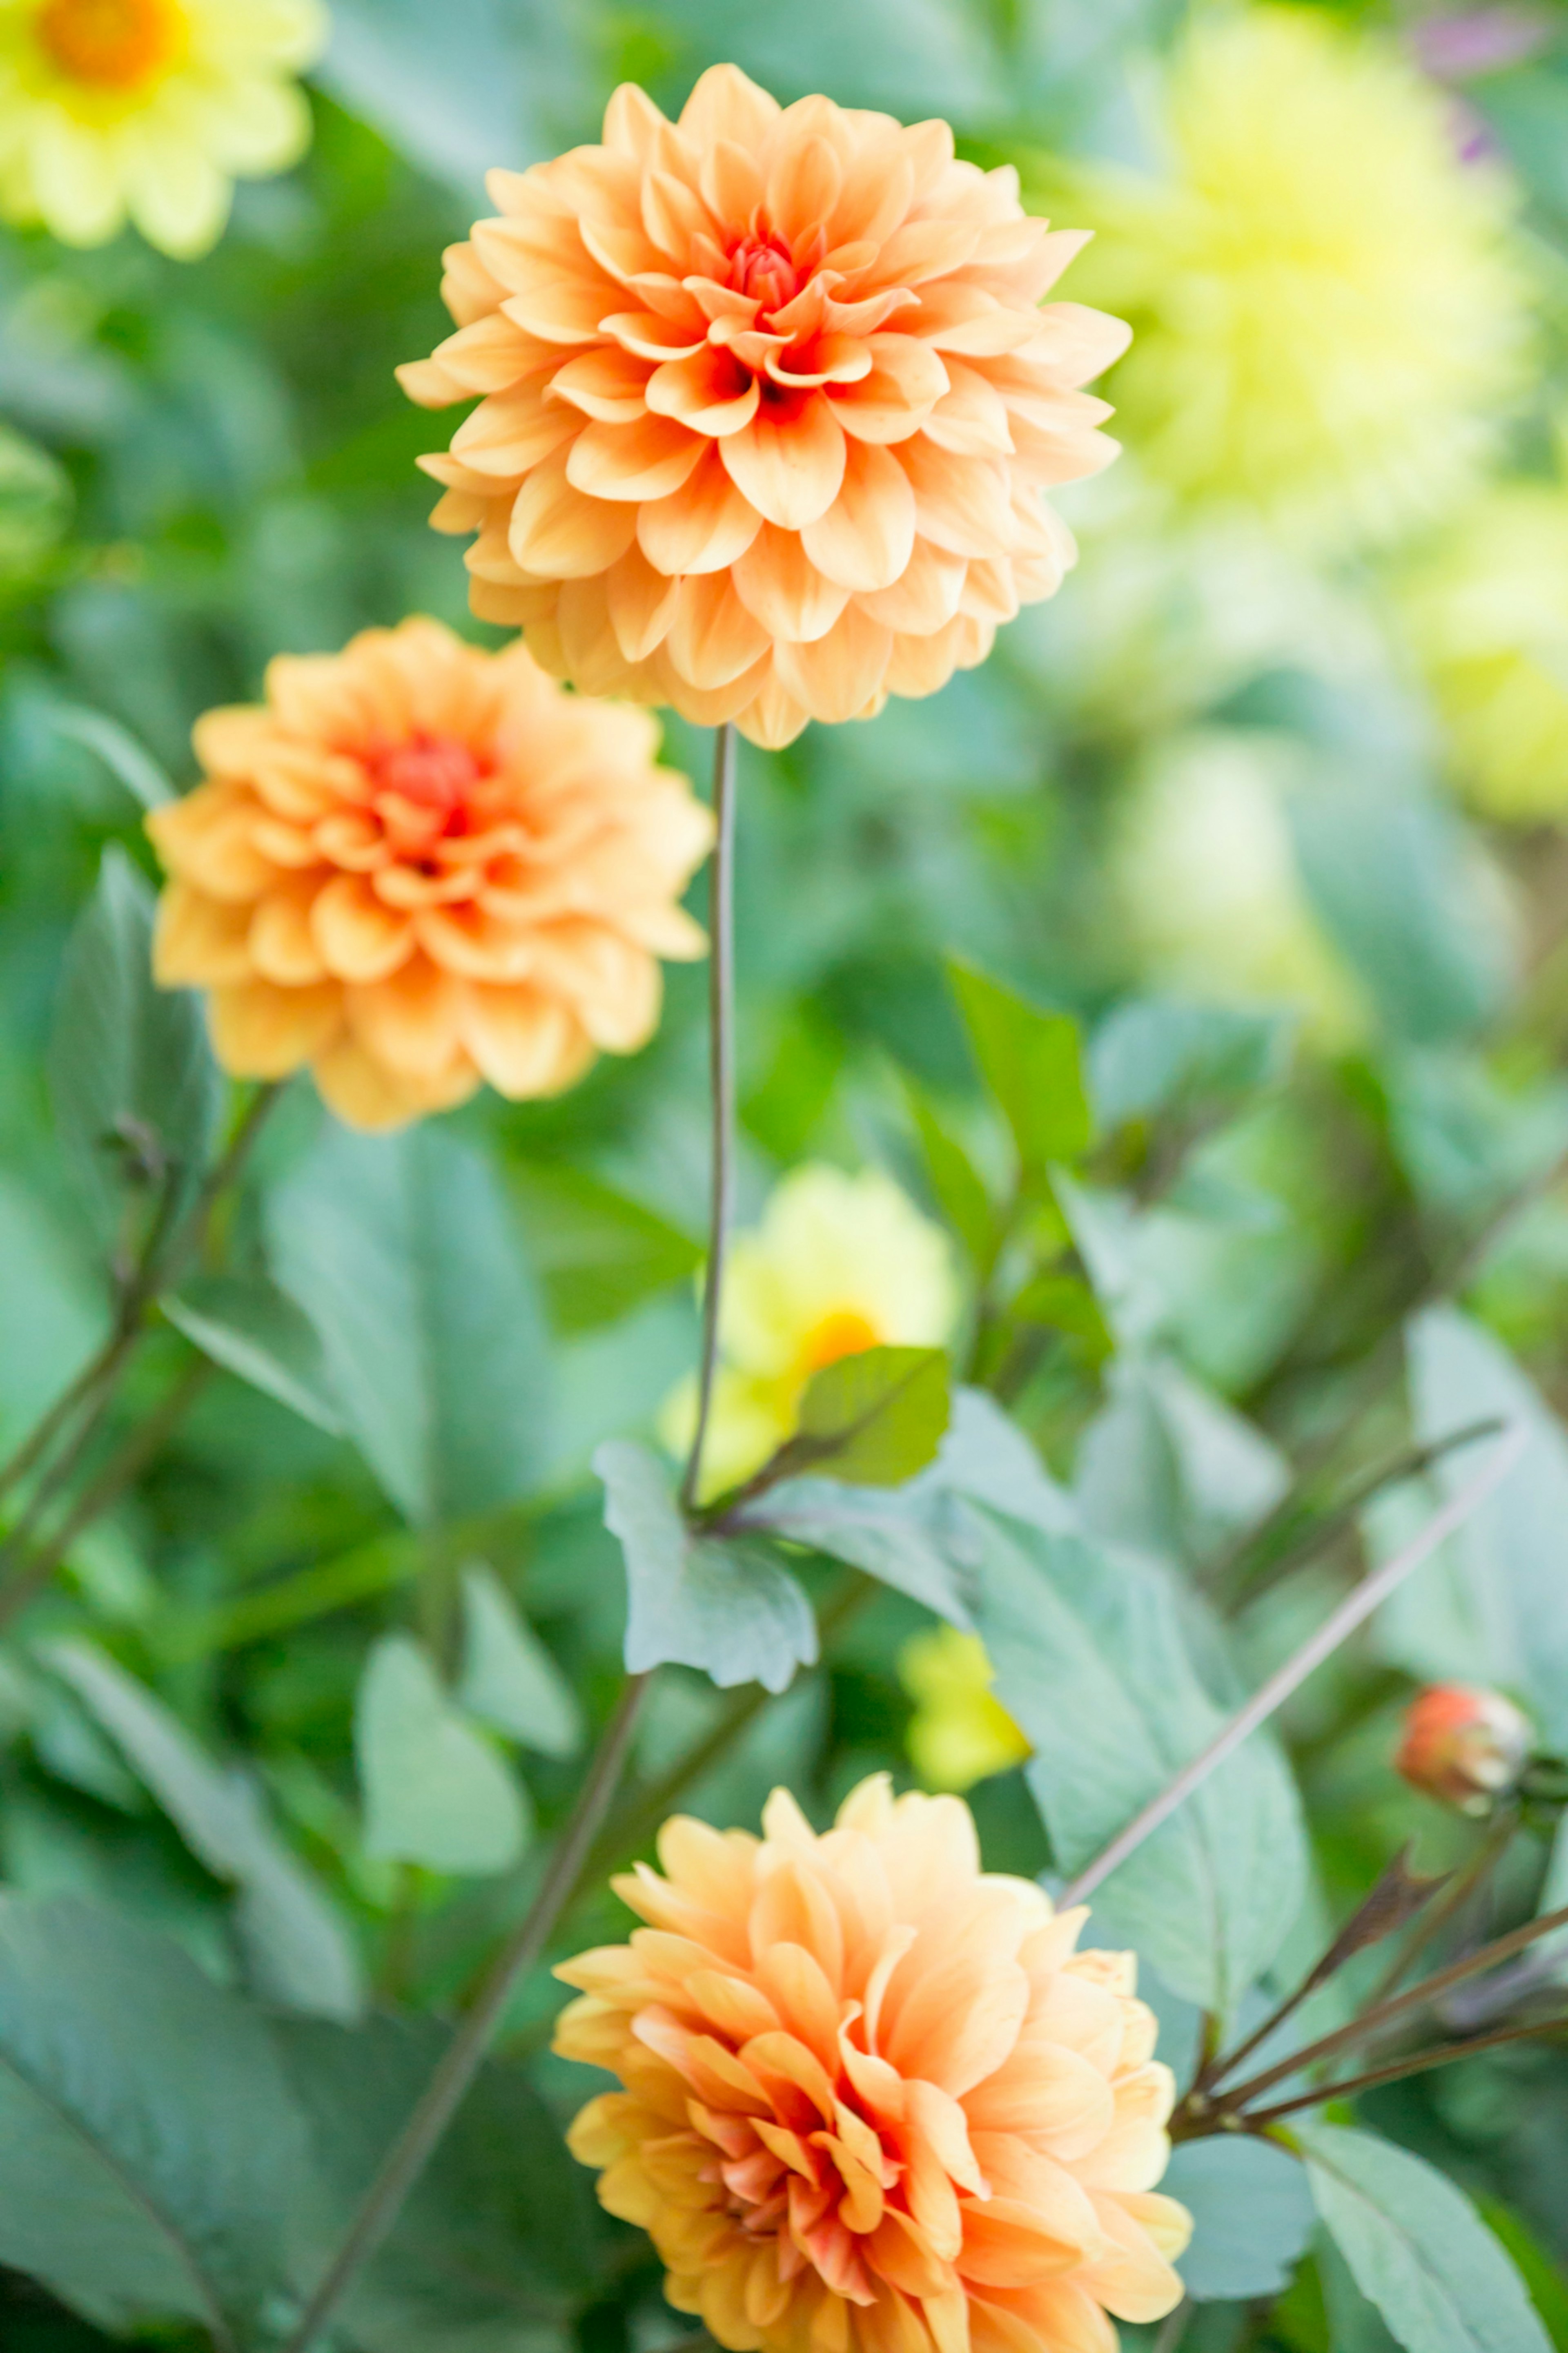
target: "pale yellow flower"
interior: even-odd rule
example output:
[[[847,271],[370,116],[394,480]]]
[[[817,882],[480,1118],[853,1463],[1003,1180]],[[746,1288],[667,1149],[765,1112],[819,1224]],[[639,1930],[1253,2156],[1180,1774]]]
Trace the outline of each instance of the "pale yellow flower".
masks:
[[[1121,909],[1150,976],[1181,994],[1218,1003],[1295,1005],[1321,1040],[1332,1048],[1348,1044],[1363,1029],[1366,1014],[1356,983],[1319,925],[1298,877],[1286,803],[1300,753],[1282,738],[1215,730],[1177,738],[1142,776],[1124,809],[1112,854],[1112,879]]]
[[[980,1639],[946,1624],[910,1638],[897,1660],[900,1680],[916,1705],[905,1736],[910,1760],[921,1781],[931,1789],[959,1792],[1022,1761],[1030,1752],[1030,1744],[992,1692],[993,1670]]]
[[[849,1355],[878,1345],[941,1345],[952,1332],[960,1303],[951,1250],[943,1232],[918,1212],[895,1183],[875,1169],[853,1176],[822,1165],[807,1165],[784,1178],[771,1197],[760,1226],[734,1238],[726,1264],[720,1338],[721,1359],[704,1453],[705,1492],[717,1493],[751,1474],[795,1429],[800,1396],[813,1373]],[[673,1451],[684,1451],[695,1422],[695,1383],[688,1380],[674,1392],[663,1417],[663,1434]]]
[[[1115,2353],[1115,2317],[1147,2324],[1178,2305],[1191,2216],[1155,2187],[1166,2170],[1174,2077],[1155,2057],[1157,2020],[1135,1996],[1135,1956],[1077,1947],[1087,1908],[1058,1913],[1035,1883],[983,1871],[973,1818],[957,1797],[893,1796],[885,1774],[861,1783],[818,1837],[786,1790],[774,1790],[763,1814],[763,1839],[677,1816],[658,1835],[659,1874],[644,1863],[613,1883],[647,1926],[562,1965],[555,1973],[583,1992],[558,2020],[555,2050],[620,2078],[581,2110],[568,2138],[608,2211],[647,2231],[666,2268],[666,2295],[731,2353]]]
[[[1410,573],[1399,605],[1413,651],[1426,678],[1444,727],[1458,783],[1478,807],[1500,818],[1526,821],[1562,816],[1568,808],[1568,491],[1545,481],[1507,483],[1488,492]]]
[[[328,21],[318,0],[0,0],[0,215],[19,225],[40,224],[67,244],[93,247],[115,237],[129,219],[151,243],[179,258],[193,258],[211,247],[226,227],[235,176],[267,176],[292,164],[309,142],[310,113],[294,78],[323,47]]]
[[[1152,175],[1100,166],[1073,172],[1070,199],[1100,232],[1079,272],[1086,298],[1112,305],[1133,324],[1132,348],[1110,382],[1126,438],[1149,470],[1191,499],[1237,501],[1314,546],[1380,540],[1439,510],[1470,489],[1492,445],[1498,412],[1519,388],[1528,342],[1525,280],[1509,236],[1515,195],[1500,166],[1459,154],[1449,100],[1386,42],[1334,23],[1326,11],[1262,7],[1202,18],[1176,53],[1156,134],[1165,168]]]

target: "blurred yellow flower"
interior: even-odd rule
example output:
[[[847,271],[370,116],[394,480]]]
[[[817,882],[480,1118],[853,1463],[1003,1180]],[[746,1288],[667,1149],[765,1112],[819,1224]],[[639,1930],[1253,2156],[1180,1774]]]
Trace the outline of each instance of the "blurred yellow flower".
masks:
[[[1129,316],[1135,336],[1111,383],[1126,437],[1149,470],[1188,497],[1242,501],[1309,544],[1381,541],[1468,492],[1490,446],[1496,416],[1518,385],[1528,344],[1525,280],[1508,239],[1514,192],[1499,167],[1458,153],[1449,100],[1387,45],[1336,26],[1324,12],[1265,7],[1205,20],[1187,37],[1172,70],[1158,140],[1169,168],[1158,178],[1100,164],[1074,174],[1072,198],[1102,232],[1079,268],[1085,297]]]
[[[962,1793],[981,1780],[1017,1764],[1030,1754],[1029,1743],[991,1691],[993,1671],[980,1639],[946,1624],[909,1639],[897,1660],[900,1680],[916,1705],[906,1736],[909,1757],[921,1781],[931,1789]]]
[[[1427,676],[1458,782],[1476,806],[1500,818],[1527,821],[1562,815],[1568,807],[1568,491],[1550,483],[1516,482],[1492,489],[1410,572],[1400,607],[1415,657]]]
[[[806,1165],[786,1176],[773,1191],[758,1229],[736,1236],[727,1260],[720,1335],[721,1357],[704,1454],[704,1493],[713,1494],[747,1477],[795,1430],[800,1396],[812,1375],[832,1362],[877,1345],[940,1345],[950,1336],[960,1297],[946,1236],[915,1209],[897,1185],[875,1169],[851,1176],[826,1165]],[[695,1426],[696,1383],[688,1379],[670,1396],[662,1419],[663,1434],[672,1451],[684,1451]]]
[[[216,243],[228,216],[234,176],[264,176],[288,167],[308,144],[311,119],[294,77],[323,47],[328,22],[318,0],[0,0],[0,215],[20,225],[40,224],[68,244],[93,247],[115,237],[129,218],[153,245],[180,259],[195,258]]]
[[[1173,740],[1134,787],[1113,846],[1111,877],[1121,909],[1151,977],[1184,994],[1218,1002],[1285,1004],[1299,1007],[1321,1042],[1333,1048],[1351,1042],[1363,1027],[1363,1010],[1355,982],[1314,919],[1298,876],[1286,806],[1294,765],[1292,747],[1282,740],[1228,730],[1195,733]]]

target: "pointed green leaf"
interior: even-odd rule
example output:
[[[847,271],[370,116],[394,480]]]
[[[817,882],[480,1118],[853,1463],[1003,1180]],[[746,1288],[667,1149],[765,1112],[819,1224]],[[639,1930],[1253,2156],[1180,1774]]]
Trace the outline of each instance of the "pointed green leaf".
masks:
[[[57,703],[50,707],[50,716],[57,731],[93,753],[144,809],[152,810],[178,797],[166,772],[130,731],[110,715],[78,705]]]
[[[905,1091],[921,1144],[927,1176],[936,1201],[971,1258],[977,1265],[984,1265],[994,1248],[996,1217],[985,1184],[964,1148],[944,1124],[925,1091],[906,1078]]]
[[[294,1301],[263,1275],[196,1274],[186,1281],[179,1293],[160,1300],[163,1314],[213,1361],[332,1435],[342,1434],[344,1421],[331,1394],[321,1345],[311,1323]]]
[[[641,1672],[668,1661],[702,1669],[722,1688],[754,1681],[777,1693],[787,1687],[798,1664],[814,1664],[817,1652],[816,1622],[806,1597],[769,1545],[757,1539],[712,1539],[693,1535],[683,1523],[665,1465],[649,1450],[634,1441],[616,1440],[599,1447],[593,1464],[605,1489],[605,1524],[622,1545],[627,1573],[628,1613],[624,1658],[629,1672]]]
[[[594,1176],[578,1169],[533,1163],[513,1166],[508,1172],[510,1185],[521,1207],[531,1248],[557,1327],[567,1334],[586,1331],[618,1319],[658,1292],[689,1280],[702,1263],[703,1244],[659,1215]]]
[[[182,1197],[193,1193],[210,1151],[221,1101],[219,1076],[207,1041],[201,1000],[192,992],[160,990],[152,979],[153,893],[121,849],[113,844],[104,851],[96,892],[76,924],[66,955],[47,1062],[55,1111],[63,1142],[105,1231],[117,1231],[127,1182],[160,1185],[172,1176]]]
[[[421,1646],[405,1634],[385,1635],[372,1651],[362,1680],[355,1715],[355,1746],[365,1810],[365,1849],[369,1854],[455,1874],[483,1875],[506,1871],[519,1859],[529,1840],[531,1818],[521,1786],[492,1743],[449,1698]]]
[[[563,1757],[574,1754],[582,1746],[584,1726],[574,1692],[550,1653],[521,1615],[494,1572],[483,1564],[473,1564],[463,1570],[464,1663],[458,1696],[469,1712],[539,1753]]]
[[[1511,2261],[1461,2191],[1423,2158],[1370,2134],[1343,2126],[1315,2124],[1299,2131],[1318,2211],[1359,2286],[1406,2353],[1552,2353],[1549,2338]]]
[[[958,958],[948,963],[949,976],[981,1075],[1012,1128],[1025,1185],[1035,1192],[1047,1188],[1052,1164],[1079,1158],[1092,1140],[1093,1125],[1084,1075],[1079,1026],[1068,1015],[1039,1009],[1020,995]]]
[[[949,1360],[942,1349],[880,1346],[846,1356],[818,1370],[809,1381],[801,1402],[798,1436],[791,1447],[813,1471],[865,1486],[900,1486],[933,1459],[949,1421]]]

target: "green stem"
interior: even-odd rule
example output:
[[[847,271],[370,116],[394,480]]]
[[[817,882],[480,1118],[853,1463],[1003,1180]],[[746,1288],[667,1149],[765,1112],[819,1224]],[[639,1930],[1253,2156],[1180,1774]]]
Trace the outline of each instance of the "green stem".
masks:
[[[1364,2092],[1397,2082],[1489,2050],[1528,2040],[1536,2040],[1568,2033],[1568,2015],[1552,2020],[1521,2024],[1437,2046],[1345,2080],[1314,2089],[1268,2108],[1246,2113],[1241,2120],[1248,2130],[1262,2130],[1292,2114],[1333,2100],[1352,2098]]]
[[[370,2185],[340,2249],[288,2342],[286,2353],[308,2353],[364,2265],[384,2242],[469,2089],[494,2039],[515,1986],[541,1955],[560,1914],[584,1875],[593,1842],[619,1781],[650,1676],[628,1677],[533,1904],[517,1931],[503,1947],[476,2002],[459,2025],[423,2094]]]
[[[1519,1823],[1518,1810],[1508,1804],[1499,1810],[1468,1863],[1456,1873],[1450,1883],[1415,1924],[1398,1947],[1372,1992],[1367,2006],[1375,2006],[1390,1997],[1437,1936],[1458,1914],[1510,1844]]]
[[[729,722],[716,731],[712,800],[716,828],[710,882],[710,1048],[711,1117],[710,1243],[704,1285],[702,1331],[696,1428],[680,1489],[681,1510],[689,1515],[698,1500],[718,1361],[721,1305],[731,1208],[734,1107],[733,1000],[733,855],[735,808],[736,735]]]

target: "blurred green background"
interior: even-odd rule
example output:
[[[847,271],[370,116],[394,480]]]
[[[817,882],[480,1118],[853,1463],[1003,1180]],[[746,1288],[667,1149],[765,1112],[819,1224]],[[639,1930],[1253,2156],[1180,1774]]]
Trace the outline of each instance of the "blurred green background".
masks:
[[[1205,159],[1174,112],[1194,28],[1173,0],[796,0],[788,7],[338,0],[301,165],[239,190],[228,234],[198,263],[168,260],[130,233],[99,251],[0,231],[0,1442],[12,1445],[89,1350],[106,1313],[93,1224],[55,1144],[45,1064],[64,944],[110,841],[152,872],[132,784],[142,760],[187,783],[194,717],[258,692],[265,660],[423,609],[469,631],[458,550],[429,531],[416,455],[442,435],[399,396],[391,370],[439,341],[438,252],[483,208],[482,174],[592,136],[609,89],[634,77],[672,110],[707,63],[731,57],[774,90],[952,120],[964,153],[1016,162],[1058,219],[1102,230],[1061,291],[1135,314],[1118,469],[1059,499],[1084,551],[1060,597],[1005,630],[993,660],[933,700],[742,760],[739,900],[743,1214],[797,1161],[886,1164],[933,1215],[948,1211],[942,1139],[994,1166],[1000,1134],[978,1092],[942,965],[954,950],[1085,1023],[1101,1119],[1076,1240],[1119,1353],[1045,1316],[1011,1398],[1053,1469],[1095,1495],[1099,1524],[1225,1582],[1236,1543],[1304,1466],[1298,1504],[1327,1505],[1408,1442],[1528,1393],[1545,1462],[1522,1535],[1545,1597],[1567,1586],[1568,1193],[1568,16],[1555,6],[1301,10],[1331,32],[1321,113],[1299,121],[1263,58],[1249,98],[1260,153]],[[617,1677],[622,1575],[585,1470],[602,1435],[647,1428],[691,1356],[706,1117],[701,970],[676,969],[658,1042],[548,1107],[480,1101],[441,1124],[491,1156],[531,1387],[487,1398],[483,1363],[451,1366],[452,1407],[515,1439],[512,1481],[388,1499],[362,1451],[218,1376],[0,1656],[0,1873],[21,1890],[80,1893],[167,1928],[226,1969],[233,1878],[112,1734],[113,1703],[47,1662],[49,1642],[85,1634],[153,1691],[212,1757],[245,1761],[285,1842],[331,1887],[382,1989],[419,2008],[449,2003],[527,1892],[529,1858],[502,1874],[423,1872],[366,1858],[352,1754],[355,1687],[373,1635],[406,1625],[450,1653],[464,1566],[487,1561],[595,1712]],[[1544,1712],[1520,1650],[1469,1622],[1453,1565],[1310,1686],[1289,1717],[1328,1911],[1343,1910],[1406,1834],[1434,1865],[1479,1836],[1393,1777],[1399,1710],[1423,1675],[1485,1674]],[[1568,2347],[1568,2060],[1527,2045],[1384,2096],[1376,2121],[1507,2209],[1555,2342]],[[908,1769],[899,1650],[922,1613],[882,1594],[696,1788],[703,1811],[746,1820],[775,1778],[826,1805],[868,1768]],[[1256,1599],[1238,1588],[1243,1639],[1259,1669],[1300,1638],[1398,1513],[1389,1509]],[[647,2259],[622,2242],[581,2329],[586,2353],[668,2335]],[[1360,307],[1313,309],[1311,272],[1265,266],[1317,233],[1321,202],[1359,221],[1368,270]],[[1192,2343],[1330,2344],[1311,2268],[1278,2311],[1221,2300]],[[994,1864],[1036,1871],[1049,1859],[1019,1774],[972,1793]],[[666,1677],[639,1760],[650,1781],[730,1704],[680,1672]],[[68,2353],[101,2340],[19,2278],[0,2286],[5,2353]],[[277,1187],[308,1152],[319,1114],[297,1089],[266,1138],[262,1166]],[[137,1369],[125,1423],[162,1396],[189,1354],[168,1330]],[[1547,1871],[1545,1844],[1521,1839],[1497,1901],[1528,1913]],[[574,1786],[571,1757],[526,1758],[533,1807],[548,1823]],[[1414,1396],[1401,1377],[1401,1324],[1457,1300],[1465,1324],[1431,1323]],[[336,1247],[304,1188],[289,1198],[302,1261]],[[1214,396],[1218,420],[1196,459],[1167,429]],[[667,756],[701,779],[708,741],[672,722]],[[1476,283],[1424,290],[1473,237]],[[514,2021],[527,2050],[552,1996],[542,1978]],[[1383,303],[1378,269],[1413,287],[1407,319]],[[1436,164],[1402,110],[1450,142]],[[457,1282],[474,1236],[445,1231]]]

